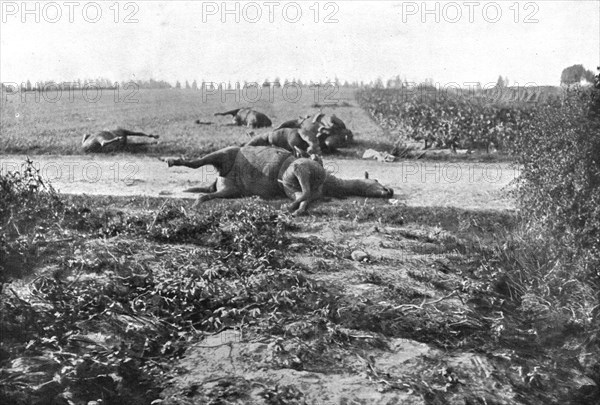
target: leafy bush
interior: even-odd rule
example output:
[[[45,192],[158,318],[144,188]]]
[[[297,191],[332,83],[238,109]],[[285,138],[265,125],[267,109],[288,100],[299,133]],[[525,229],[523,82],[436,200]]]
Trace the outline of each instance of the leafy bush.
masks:
[[[556,250],[556,259],[579,262],[589,271],[597,270],[600,257],[600,109],[598,103],[600,88],[594,89],[577,89],[570,91],[561,107],[547,106],[539,109],[536,115],[516,139],[512,150],[521,169],[518,185],[517,195],[520,207],[531,222],[547,231]]]
[[[521,171],[514,193],[519,206],[522,221],[518,229],[500,237],[498,243],[479,270],[479,275],[489,281],[494,291],[503,295],[517,307],[517,316],[511,320],[521,328],[533,331],[539,342],[550,349],[558,351],[557,357],[573,362],[573,352],[589,377],[600,383],[600,310],[600,203],[600,78],[596,77],[596,88],[576,89],[568,92],[561,106],[541,106],[516,139],[511,150]]]

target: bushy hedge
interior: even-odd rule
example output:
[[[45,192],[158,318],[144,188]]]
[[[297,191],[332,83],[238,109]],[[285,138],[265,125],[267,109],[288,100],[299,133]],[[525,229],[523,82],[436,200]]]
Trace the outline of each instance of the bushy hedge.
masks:
[[[560,106],[541,107],[515,140],[511,149],[521,172],[514,191],[523,221],[523,227],[502,241],[493,259],[491,269],[507,281],[511,291],[510,298],[517,303],[528,328],[533,329],[545,345],[559,348],[565,359],[573,359],[573,353],[586,374],[600,385],[600,77],[596,77],[595,87],[570,90]]]
[[[569,90],[561,106],[541,106],[532,119],[515,140],[512,150],[521,169],[517,193],[519,205],[525,216],[548,232],[549,242],[555,245],[557,259],[580,263],[586,270],[598,275],[600,259],[600,85],[597,78],[595,87]]]

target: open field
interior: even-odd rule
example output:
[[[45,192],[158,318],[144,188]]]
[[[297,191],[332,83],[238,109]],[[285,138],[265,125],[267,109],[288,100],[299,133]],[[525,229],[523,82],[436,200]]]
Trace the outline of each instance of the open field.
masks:
[[[129,149],[129,154],[160,155],[168,154],[193,156],[203,154],[234,144],[240,145],[247,141],[249,128],[230,126],[231,117],[213,117],[214,113],[251,105],[271,118],[275,126],[284,121],[321,110],[325,113],[335,114],[342,119],[354,135],[355,144],[350,148],[340,150],[337,156],[351,159],[361,156],[366,149],[391,152],[399,138],[398,132],[384,129],[377,125],[355,100],[356,89],[340,87],[332,94],[332,88],[325,87],[318,89],[301,86],[297,101],[293,87],[285,94],[283,88],[261,89],[261,99],[255,103],[244,102],[249,97],[257,97],[250,91],[224,95],[225,101],[221,99],[221,93],[205,95],[199,90],[163,89],[140,89],[135,91],[119,89],[102,89],[96,101],[93,95],[74,90],[61,92],[2,94],[2,102],[0,106],[0,126],[2,130],[2,139],[0,143],[0,154],[41,154],[70,155],[83,153],[80,147],[83,134],[121,127],[161,136],[157,145]],[[509,156],[475,151],[472,155],[452,154],[447,150],[428,149],[426,158],[448,161],[509,161]],[[421,149],[422,145],[405,139],[412,148]],[[421,156],[424,152],[416,150],[414,156]],[[265,128],[255,130],[256,134],[269,129]],[[205,124],[195,124],[196,119]],[[133,138],[132,142],[143,142]]]
[[[235,144],[246,142],[248,128],[230,126],[231,117],[214,117],[213,113],[250,105],[242,97],[237,105],[234,95],[227,95],[226,102],[222,102],[220,94],[208,95],[204,102],[201,91],[170,89],[149,90],[142,89],[127,98],[131,91],[122,91],[115,102],[116,90],[103,90],[98,101],[88,103],[81,92],[64,93],[56,103],[47,101],[59,96],[51,93],[37,93],[3,94],[0,123],[2,130],[0,153],[55,154],[81,154],[80,145],[83,134],[120,127],[160,135],[160,144],[141,151],[146,154],[180,154],[197,155]],[[360,147],[376,147],[380,143],[390,150],[394,140],[385,137],[382,130],[356,105],[353,89],[342,88],[334,95],[321,89],[317,95],[316,90],[302,87],[299,101],[293,102],[295,96],[292,88],[286,102],[282,89],[272,89],[272,101],[269,89],[262,90],[261,99],[252,106],[270,117],[275,125],[298,116],[316,112],[319,108],[312,107],[315,103],[323,106],[323,111],[328,113],[335,112],[354,133]],[[213,123],[209,125],[195,124],[196,120]],[[335,108],[330,100],[340,104]],[[245,94],[239,91],[238,96]]]

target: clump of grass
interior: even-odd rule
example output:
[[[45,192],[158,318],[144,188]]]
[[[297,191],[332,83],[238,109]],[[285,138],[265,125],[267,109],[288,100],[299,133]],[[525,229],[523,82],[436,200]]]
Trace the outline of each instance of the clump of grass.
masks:
[[[543,343],[560,347],[571,334],[585,330],[593,336],[598,332],[594,322],[594,315],[597,305],[597,294],[594,284],[575,262],[563,261],[560,251],[556,251],[539,228],[529,228],[522,226],[510,232],[505,232],[483,254],[484,260],[476,274],[489,281],[492,289],[516,305],[518,321],[529,328],[533,328]],[[586,340],[582,334],[580,343]]]
[[[12,276],[21,276],[32,266],[36,259],[39,247],[46,244],[48,235],[48,230],[57,219],[63,206],[62,202],[52,187],[44,182],[38,170],[34,166],[31,160],[27,159],[19,171],[0,173],[0,286]]]

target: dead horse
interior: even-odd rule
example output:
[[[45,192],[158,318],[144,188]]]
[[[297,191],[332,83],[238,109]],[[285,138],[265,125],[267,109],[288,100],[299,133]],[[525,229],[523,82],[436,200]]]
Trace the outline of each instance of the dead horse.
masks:
[[[255,146],[246,146],[242,147],[232,146],[216,151],[198,159],[160,158],[170,166],[184,166],[195,169],[209,164],[215,167],[219,175],[216,181],[208,187],[198,187],[186,190],[188,192],[208,193],[198,198],[198,203],[217,198],[237,198],[255,195],[268,199],[288,197],[293,200],[288,209],[296,214],[304,213],[310,203],[323,197],[331,197],[342,198],[350,196],[389,198],[393,197],[393,189],[384,186],[375,180],[369,180],[367,173],[364,179],[340,179],[328,173],[319,162],[308,158],[296,158],[291,152],[277,147]]]
[[[86,153],[95,152],[104,152],[120,150],[124,149],[127,144],[127,137],[146,137],[156,139],[160,137],[157,135],[149,135],[142,132],[135,132],[120,128],[113,130],[104,130],[94,134],[84,134],[82,141],[82,148]],[[147,145],[145,144],[134,144],[137,145]],[[155,142],[149,144],[155,144]]]

